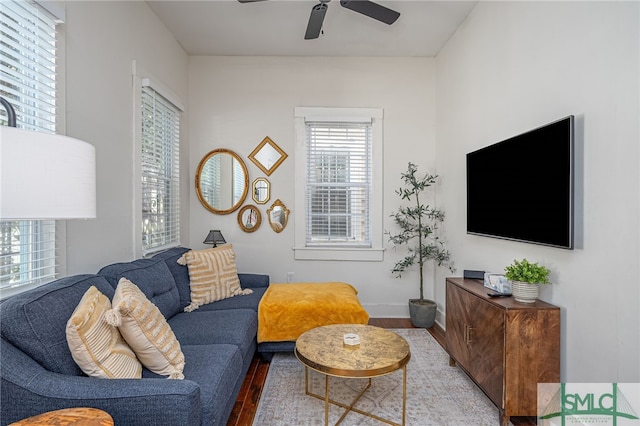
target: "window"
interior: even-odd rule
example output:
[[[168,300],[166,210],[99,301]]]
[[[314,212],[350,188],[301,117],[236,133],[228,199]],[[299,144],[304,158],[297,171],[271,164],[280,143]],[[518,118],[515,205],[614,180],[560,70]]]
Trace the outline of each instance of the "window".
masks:
[[[16,111],[18,127],[38,131],[52,133],[56,133],[56,21],[49,13],[32,2],[20,1],[0,1],[0,95],[9,101]],[[56,273],[56,221],[0,221],[0,291],[3,297],[7,297],[24,289],[54,280]],[[6,125],[6,111],[2,110],[0,125]]]
[[[141,145],[140,162],[141,190],[142,254],[146,255],[180,244],[179,149],[180,109],[153,88],[149,80],[145,79],[142,81],[141,102]]]
[[[296,108],[296,155],[306,161],[296,163],[296,212],[304,212],[304,220],[296,219],[296,234],[295,259],[351,260],[382,260],[382,178],[382,111],[375,109],[325,108]]]
[[[306,122],[307,147],[306,190],[307,233],[306,238],[306,246],[351,245],[359,247],[371,247],[369,218],[371,182],[371,123]]]

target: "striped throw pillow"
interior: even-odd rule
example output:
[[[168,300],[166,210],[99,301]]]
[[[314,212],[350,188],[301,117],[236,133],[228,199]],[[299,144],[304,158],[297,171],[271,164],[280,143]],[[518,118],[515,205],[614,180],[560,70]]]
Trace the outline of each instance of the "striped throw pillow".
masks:
[[[144,366],[154,373],[167,376],[172,379],[184,379],[183,371],[185,359],[179,343],[171,328],[158,308],[153,304],[135,284],[125,278],[120,278],[113,300],[113,309],[106,314],[106,319],[109,324],[117,326],[125,340],[133,350]]]
[[[187,265],[190,279],[190,293],[191,303],[183,310],[190,312],[205,304],[239,295],[252,294],[252,289],[242,289],[239,280],[235,260],[236,255],[231,244],[224,246],[202,250],[192,250],[186,253],[179,259],[178,263]]]
[[[105,313],[111,309],[111,303],[107,297],[98,290],[95,286],[91,286],[85,293],[66,325],[66,332],[67,342],[73,358],[76,363],[88,376],[102,378],[140,378],[142,367],[135,354],[123,339],[118,329],[108,324],[105,320]]]

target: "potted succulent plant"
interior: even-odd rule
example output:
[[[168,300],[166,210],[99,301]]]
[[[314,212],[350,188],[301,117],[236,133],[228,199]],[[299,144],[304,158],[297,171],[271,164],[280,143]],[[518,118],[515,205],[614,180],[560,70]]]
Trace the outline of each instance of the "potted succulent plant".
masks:
[[[525,258],[520,261],[514,259],[513,263],[505,268],[505,277],[512,282],[512,293],[515,300],[524,303],[533,303],[538,298],[539,292],[539,284],[551,284],[549,277],[550,272],[548,268],[537,263],[531,263]]]
[[[428,328],[434,325],[437,308],[436,302],[424,298],[424,265],[429,261],[434,261],[437,266],[445,266],[454,271],[449,252],[445,247],[444,243],[437,235],[438,226],[444,221],[444,211],[422,203],[419,195],[434,184],[439,176],[428,173],[421,177],[417,176],[418,167],[409,161],[407,171],[400,174],[404,185],[395,192],[404,200],[408,201],[412,205],[399,207],[396,213],[391,215],[395,224],[399,226],[400,232],[396,234],[388,233],[390,242],[396,247],[404,245],[408,246],[408,255],[394,264],[392,271],[398,279],[403,272],[415,265],[419,268],[419,299],[409,299],[409,307],[411,320],[414,326]]]

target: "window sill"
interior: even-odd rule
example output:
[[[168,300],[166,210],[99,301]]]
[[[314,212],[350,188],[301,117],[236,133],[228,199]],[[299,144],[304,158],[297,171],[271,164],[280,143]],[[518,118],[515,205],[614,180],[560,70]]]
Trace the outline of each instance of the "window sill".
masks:
[[[383,261],[384,248],[360,248],[318,247],[294,247],[294,260],[312,260],[335,261],[358,261],[379,262]]]

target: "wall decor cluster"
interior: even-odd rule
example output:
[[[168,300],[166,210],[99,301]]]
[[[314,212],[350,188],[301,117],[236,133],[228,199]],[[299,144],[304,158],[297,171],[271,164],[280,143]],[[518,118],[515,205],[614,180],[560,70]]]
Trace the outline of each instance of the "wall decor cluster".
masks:
[[[265,176],[254,179],[249,189],[249,174],[246,165],[240,156],[232,150],[220,148],[211,151],[204,156],[198,166],[195,178],[196,193],[203,206],[212,213],[222,215],[232,213],[241,207],[251,189],[251,197],[256,204],[266,204],[271,198],[271,184]],[[261,170],[269,177],[288,156],[268,135],[258,145],[248,157]],[[251,233],[256,231],[262,223],[262,215],[257,205],[247,204],[240,209],[237,216],[238,225],[244,232]],[[273,231],[280,233],[286,227],[290,211],[278,198],[266,211],[270,225]]]

